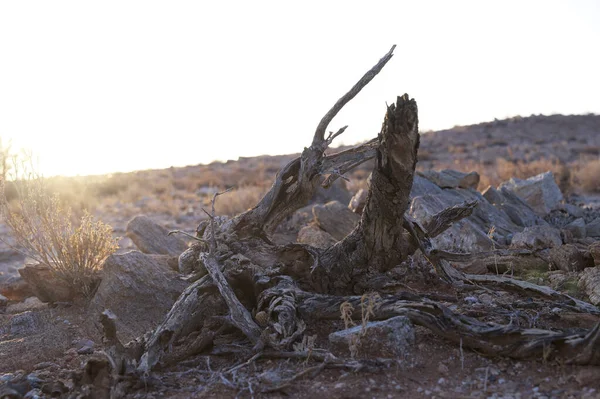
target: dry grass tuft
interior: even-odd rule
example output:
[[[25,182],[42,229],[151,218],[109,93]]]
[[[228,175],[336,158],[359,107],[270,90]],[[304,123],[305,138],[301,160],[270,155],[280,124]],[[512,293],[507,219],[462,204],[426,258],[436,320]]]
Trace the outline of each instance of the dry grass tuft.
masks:
[[[247,210],[255,206],[262,198],[267,191],[266,187],[260,186],[245,186],[235,189],[228,193],[219,197],[215,204],[215,210],[218,215],[234,216]]]
[[[10,203],[4,194],[4,183],[0,195],[0,209],[5,223],[11,229],[17,244],[16,249],[39,263],[49,266],[57,276],[72,286],[76,291],[85,296],[91,295],[92,285],[96,272],[100,269],[105,259],[118,248],[117,240],[112,237],[112,228],[100,221],[95,221],[89,213],[85,212],[78,224],[73,225],[71,208],[63,206],[58,194],[50,195],[43,177],[30,174],[27,178],[14,181],[19,196]]]
[[[579,168],[577,169],[575,178],[577,182],[585,191],[592,192],[600,192],[600,159],[596,159],[591,161],[581,162]]]

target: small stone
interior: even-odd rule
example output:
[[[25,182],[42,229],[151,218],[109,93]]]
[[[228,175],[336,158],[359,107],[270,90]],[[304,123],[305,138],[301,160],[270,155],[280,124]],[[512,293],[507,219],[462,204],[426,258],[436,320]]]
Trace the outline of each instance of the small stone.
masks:
[[[28,311],[37,310],[47,308],[48,305],[39,300],[37,297],[30,297],[21,302],[12,304],[7,307],[7,312],[12,314],[21,313]]]
[[[439,363],[438,366],[438,372],[441,374],[446,375],[449,373],[449,369],[448,366],[442,363]]]
[[[409,352],[415,340],[415,333],[413,325],[407,317],[403,316],[396,316],[384,321],[374,322],[367,323],[365,331],[361,325],[355,327],[335,332],[329,335],[329,341],[335,351],[345,354],[349,352],[350,345],[354,342],[359,341],[358,354],[361,358],[402,356]]]
[[[92,354],[93,352],[94,346],[94,342],[88,339],[83,339],[78,341],[76,345],[77,353],[80,354]]]
[[[473,296],[469,296],[464,298],[464,301],[469,304],[473,304],[479,302],[478,298]]]
[[[11,335],[28,335],[39,331],[42,327],[42,321],[39,315],[31,311],[28,311],[14,315],[10,320],[9,331]]]

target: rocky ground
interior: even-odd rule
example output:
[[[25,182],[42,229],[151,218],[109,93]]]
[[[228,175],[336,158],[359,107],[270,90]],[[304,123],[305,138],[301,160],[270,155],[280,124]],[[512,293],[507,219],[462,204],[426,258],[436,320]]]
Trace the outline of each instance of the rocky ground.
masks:
[[[249,158],[229,162],[83,179],[54,179],[56,189],[77,209],[90,208],[97,217],[111,224],[120,240],[120,251],[107,260],[98,290],[89,301],[72,301],[67,290],[42,267],[29,266],[30,273],[20,272],[27,259],[4,244],[0,254],[0,398],[41,397],[105,397],[107,376],[103,374],[103,342],[98,317],[107,307],[117,316],[120,338],[125,342],[140,336],[157,324],[189,282],[177,257],[190,243],[181,236],[165,236],[172,229],[194,232],[214,191],[235,186],[234,191],[219,198],[217,213],[230,216],[252,206],[265,192],[274,173],[294,156],[288,156]],[[479,202],[474,214],[435,239],[437,248],[472,253],[503,249],[527,252],[525,257],[490,256],[453,264],[468,273],[512,275],[519,279],[545,285],[572,297],[600,304],[600,196],[590,190],[600,175],[594,168],[600,154],[600,115],[517,118],[423,134],[417,175],[413,188],[410,215],[423,223],[448,206],[470,200]],[[236,347],[221,353],[203,353],[127,384],[126,397],[313,397],[419,397],[600,398],[600,367],[574,366],[538,359],[523,362],[501,357],[491,359],[440,338],[399,316],[386,322],[368,322],[353,333],[342,321],[310,325],[303,347],[315,354],[310,359],[277,359],[266,355],[248,362],[253,354]],[[453,310],[473,317],[494,314],[485,321],[578,333],[599,323],[600,316],[576,312],[563,304],[550,305],[536,297],[477,287],[468,295],[459,295],[438,279],[426,260],[416,257],[390,271],[399,284],[391,290],[426,293]],[[341,239],[357,224],[366,188],[369,164],[354,172],[347,183],[339,179],[332,189],[319,191],[310,205],[298,211],[278,228],[273,238],[277,243],[302,242],[323,248]],[[322,351],[327,350],[338,358],[323,362]],[[2,237],[10,241],[10,232],[0,224]]]

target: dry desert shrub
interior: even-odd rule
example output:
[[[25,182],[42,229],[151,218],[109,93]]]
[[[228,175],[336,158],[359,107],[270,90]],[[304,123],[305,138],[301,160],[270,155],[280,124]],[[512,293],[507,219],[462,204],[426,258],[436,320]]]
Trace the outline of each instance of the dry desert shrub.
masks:
[[[588,192],[600,192],[600,158],[595,160],[587,161],[580,161],[578,166],[575,172],[575,180],[580,187],[584,190]]]
[[[96,220],[86,211],[77,224],[73,224],[71,208],[63,206],[58,194],[50,195],[46,183],[42,177],[31,174],[25,178],[14,181],[19,197],[10,203],[4,194],[4,183],[0,189],[0,211],[4,221],[11,230],[16,242],[15,248],[28,257],[42,264],[49,266],[56,276],[70,284],[78,293],[88,296],[91,292],[95,274],[102,266],[104,260],[118,248],[117,240],[112,237],[112,227]]]

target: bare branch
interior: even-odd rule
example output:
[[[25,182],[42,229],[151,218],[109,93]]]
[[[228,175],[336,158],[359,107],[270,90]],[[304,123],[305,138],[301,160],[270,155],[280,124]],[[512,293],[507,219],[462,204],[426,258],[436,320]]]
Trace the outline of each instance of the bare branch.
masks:
[[[377,147],[379,143],[378,138],[375,138],[356,147],[341,152],[326,156],[323,160],[320,172],[323,176],[329,174],[322,184],[323,187],[328,188],[342,175],[348,172],[363,163],[375,157],[377,151]]]
[[[347,125],[337,130],[339,131],[334,134],[333,132],[330,132],[326,140],[326,145],[328,146],[332,143],[334,139],[340,135],[346,130],[348,126]]]
[[[325,140],[325,132],[329,124],[342,108],[360,92],[382,69],[392,57],[396,45],[393,45],[386,55],[380,59],[378,63],[369,70],[345,95],[341,97],[322,119],[316,129],[313,140],[312,145],[313,148],[322,148],[324,151],[326,147]]]

